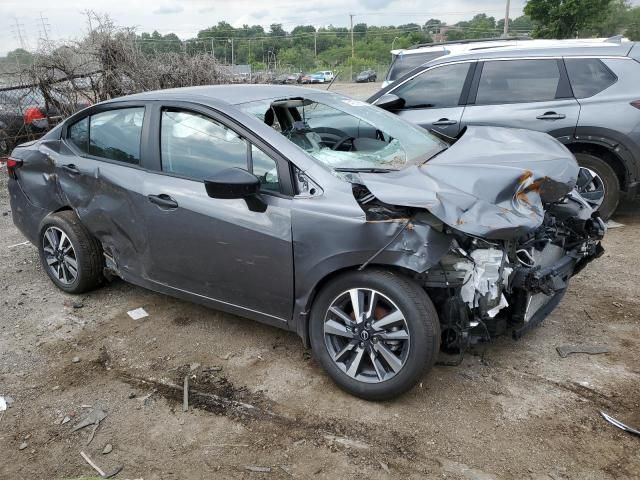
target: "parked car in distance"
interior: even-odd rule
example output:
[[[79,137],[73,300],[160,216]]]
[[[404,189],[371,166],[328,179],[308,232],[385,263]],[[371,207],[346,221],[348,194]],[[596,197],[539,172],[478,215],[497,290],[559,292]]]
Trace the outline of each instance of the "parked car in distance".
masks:
[[[599,210],[604,218],[609,218],[616,208],[622,195],[636,196],[640,182],[640,92],[636,86],[640,77],[640,46],[632,42],[613,43],[609,42],[558,42],[551,47],[500,47],[441,57],[415,69],[371,97],[368,101],[387,109],[416,124],[454,138],[468,125],[486,125],[525,128],[545,132],[557,138],[571,150],[582,168],[580,191]]]
[[[8,89],[0,91],[0,156],[8,155],[15,145],[30,139],[37,138],[51,128],[51,123],[55,124],[62,119],[64,113],[72,113],[88,106],[90,102],[84,101],[78,101],[70,105],[68,100],[52,93],[54,100],[58,101],[63,108],[64,112],[59,111],[54,105],[48,105],[43,96],[38,90],[30,88],[21,88],[19,89]]]
[[[373,70],[365,70],[358,74],[356,78],[356,82],[359,83],[372,82],[376,82],[377,80],[377,75],[375,71]]]
[[[575,189],[579,169],[571,152],[551,136],[530,130],[469,126],[455,141],[437,136],[377,107],[326,91],[288,86],[226,85],[148,92],[99,103],[67,119],[41,139],[15,148],[7,162],[11,210],[15,224],[38,249],[43,269],[58,288],[77,295],[102,285],[106,276],[117,276],[134,284],[297,332],[340,388],[372,401],[394,397],[412,387],[435,362],[440,350],[461,356],[469,345],[510,331],[516,338],[542,321],[561,301],[571,277],[601,254],[605,224]]]

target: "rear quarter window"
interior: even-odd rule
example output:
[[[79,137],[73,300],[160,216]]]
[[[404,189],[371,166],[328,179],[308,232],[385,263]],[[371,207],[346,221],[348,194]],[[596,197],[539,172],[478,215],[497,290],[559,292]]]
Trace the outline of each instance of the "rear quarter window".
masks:
[[[605,66],[601,60],[589,58],[566,58],[565,63],[569,79],[573,90],[574,96],[579,99],[593,96],[607,88],[617,81],[617,77]]]

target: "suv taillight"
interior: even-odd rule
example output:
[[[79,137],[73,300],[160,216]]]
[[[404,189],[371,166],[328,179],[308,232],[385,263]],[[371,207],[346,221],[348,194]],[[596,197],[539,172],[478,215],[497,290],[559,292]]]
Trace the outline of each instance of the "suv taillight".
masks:
[[[24,116],[24,120],[25,124],[30,125],[36,120],[41,120],[46,118],[43,112],[37,107],[30,107],[25,110]]]
[[[23,164],[23,161],[19,159],[11,158],[13,157],[7,157],[9,158],[4,158],[0,159],[1,164],[2,163],[6,163],[9,176],[15,179],[16,177],[16,169],[20,168]]]
[[[638,109],[640,109],[640,100],[637,100],[629,103],[634,107]]]

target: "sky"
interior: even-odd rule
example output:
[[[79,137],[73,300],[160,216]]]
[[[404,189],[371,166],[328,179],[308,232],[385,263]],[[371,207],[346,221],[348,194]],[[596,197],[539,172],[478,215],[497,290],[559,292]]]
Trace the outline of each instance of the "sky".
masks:
[[[36,49],[46,27],[48,38],[55,41],[81,38],[86,31],[86,18],[82,11],[90,9],[100,13],[108,13],[119,26],[136,26],[139,32],[157,30],[163,34],[173,32],[183,39],[195,36],[198,31],[224,20],[237,27],[247,24],[264,26],[266,31],[271,23],[282,23],[286,31],[299,24],[322,26],[332,24],[336,26],[348,26],[350,13],[355,14],[354,23],[365,23],[373,25],[398,25],[412,22],[422,24],[430,18],[438,18],[451,24],[468,19],[479,12],[500,18],[504,17],[506,0],[450,0],[446,2],[437,0],[197,0],[0,0],[0,57],[21,45],[17,36],[16,21],[29,49]],[[525,0],[511,0],[511,18],[521,15]]]

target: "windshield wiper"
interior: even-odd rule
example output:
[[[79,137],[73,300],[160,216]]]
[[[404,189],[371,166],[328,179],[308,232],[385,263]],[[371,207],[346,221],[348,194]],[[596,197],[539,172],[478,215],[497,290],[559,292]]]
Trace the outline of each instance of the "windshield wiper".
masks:
[[[377,168],[371,168],[343,167],[334,168],[334,171],[341,172],[365,173],[388,173],[394,171],[398,171],[393,169]]]

